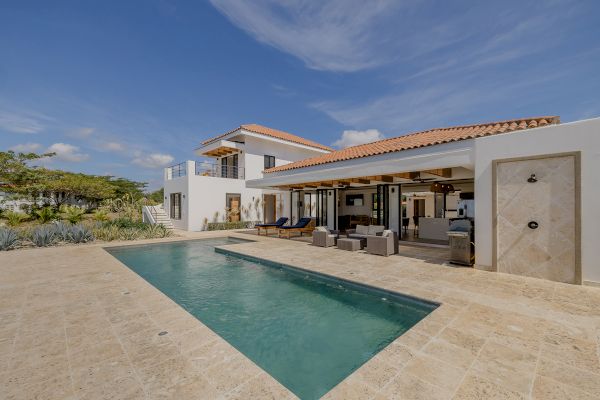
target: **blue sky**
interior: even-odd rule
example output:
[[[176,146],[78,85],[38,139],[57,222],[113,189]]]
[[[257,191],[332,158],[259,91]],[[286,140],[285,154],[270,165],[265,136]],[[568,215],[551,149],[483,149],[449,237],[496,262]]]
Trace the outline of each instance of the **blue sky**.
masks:
[[[538,115],[560,115],[563,122],[600,116],[600,1],[549,0],[545,1],[380,1],[336,0],[327,2],[214,0],[205,2],[165,0],[91,1],[19,1],[0,2],[0,149],[58,152],[48,167],[99,174],[111,174],[149,182],[152,188],[160,187],[163,166],[194,157],[193,150],[204,139],[246,123],[257,123],[285,130],[330,145],[339,147],[429,128]]]

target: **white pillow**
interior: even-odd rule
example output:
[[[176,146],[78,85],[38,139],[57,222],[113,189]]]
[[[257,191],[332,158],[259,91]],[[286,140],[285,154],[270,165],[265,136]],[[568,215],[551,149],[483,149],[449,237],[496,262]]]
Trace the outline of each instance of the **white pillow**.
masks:
[[[317,226],[315,230],[321,232],[328,232],[328,229],[327,228],[323,226],[319,226],[318,228]]]
[[[370,227],[362,225],[357,225],[356,228],[356,234],[368,235],[369,228]]]
[[[388,237],[393,235],[393,232],[390,230],[384,230],[382,234],[382,237]]]
[[[385,230],[385,226],[374,225],[370,225],[368,228],[368,235],[375,235],[384,231]]]

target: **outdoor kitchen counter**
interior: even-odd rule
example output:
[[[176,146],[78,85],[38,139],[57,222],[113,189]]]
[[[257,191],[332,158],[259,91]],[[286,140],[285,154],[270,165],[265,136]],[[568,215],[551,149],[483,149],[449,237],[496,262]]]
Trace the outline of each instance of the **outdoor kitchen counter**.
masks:
[[[419,217],[419,238],[423,239],[442,240],[448,240],[447,230],[449,230],[450,220],[449,218],[435,218]]]

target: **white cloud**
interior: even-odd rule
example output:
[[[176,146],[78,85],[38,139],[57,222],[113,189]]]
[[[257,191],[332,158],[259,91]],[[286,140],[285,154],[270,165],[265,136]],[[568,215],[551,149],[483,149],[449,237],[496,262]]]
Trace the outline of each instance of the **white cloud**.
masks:
[[[33,116],[9,112],[0,112],[0,128],[13,133],[30,134],[34,134],[43,131],[45,128],[41,122]]]
[[[118,152],[124,151],[126,147],[122,144],[118,142],[106,142],[101,144],[100,143],[100,148],[107,151]]]
[[[55,143],[48,147],[47,152],[57,153],[51,160],[53,159],[71,162],[81,162],[90,158],[88,154],[81,153],[79,147],[70,144],[62,143]]]
[[[38,143],[23,143],[25,144],[20,144],[13,146],[8,149],[16,152],[25,153],[37,152],[41,149],[42,145]]]
[[[385,0],[365,2],[361,0],[342,0],[310,3],[300,0],[282,2],[275,0],[248,1],[234,0],[211,0],[212,4],[234,24],[245,31],[259,41],[300,58],[311,68],[321,70],[344,71],[355,71],[373,67],[384,63],[393,57],[393,51],[383,51],[384,44],[389,45],[394,43],[390,34],[379,28],[385,21],[387,27],[393,27],[393,21],[389,17],[392,11],[403,5],[399,1]]]
[[[146,155],[137,153],[135,158],[132,161],[133,164],[143,167],[148,168],[155,168],[164,167],[168,165],[173,162],[174,158],[168,154],[154,153]]]
[[[341,138],[334,142],[333,146],[340,148],[344,148],[362,144],[376,141],[384,139],[385,137],[379,130],[375,129],[368,129],[363,131],[353,130],[345,130],[342,134]]]
[[[90,127],[80,127],[82,128],[75,129],[68,133],[68,136],[76,138],[84,139],[89,137],[94,133],[95,129]]]

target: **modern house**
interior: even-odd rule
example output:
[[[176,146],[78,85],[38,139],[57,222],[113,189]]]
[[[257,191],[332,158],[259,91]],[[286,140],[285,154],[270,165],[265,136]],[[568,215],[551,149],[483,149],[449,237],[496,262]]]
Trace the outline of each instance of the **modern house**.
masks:
[[[546,116],[427,130],[322,154],[291,163],[282,163],[266,170],[262,176],[248,176],[247,188],[279,193],[285,206],[283,213],[295,220],[303,216],[314,216],[319,224],[334,229],[344,229],[360,224],[384,225],[398,233],[401,239],[423,246],[440,246],[448,243],[448,230],[456,219],[468,221],[473,233],[476,268],[565,282],[600,285],[600,247],[598,243],[600,232],[600,118],[561,124],[558,116]]]
[[[330,153],[332,149],[323,145],[289,133],[254,124],[247,124],[205,141],[195,151],[196,155],[211,159],[211,161],[186,161],[164,169],[164,210],[175,228],[193,231],[205,230],[208,224],[214,222],[256,221],[273,222],[289,209],[289,194],[287,190],[250,188],[245,184],[249,180],[260,179],[264,170],[309,158]]]

